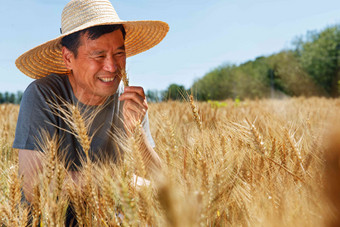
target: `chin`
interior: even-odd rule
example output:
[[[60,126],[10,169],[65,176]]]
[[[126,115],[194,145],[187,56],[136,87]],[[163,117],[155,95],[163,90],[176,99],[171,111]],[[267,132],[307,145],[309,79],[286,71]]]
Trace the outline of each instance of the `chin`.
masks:
[[[117,90],[117,88],[113,89],[107,92],[106,91],[104,95],[103,93],[103,96],[107,96],[105,97],[110,96],[111,96],[115,94]]]

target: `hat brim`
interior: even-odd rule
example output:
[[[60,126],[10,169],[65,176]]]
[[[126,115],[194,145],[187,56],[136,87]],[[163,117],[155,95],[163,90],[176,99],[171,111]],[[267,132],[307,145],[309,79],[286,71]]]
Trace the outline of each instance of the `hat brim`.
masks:
[[[93,26],[117,24],[123,24],[126,32],[125,43],[126,56],[129,57],[145,51],[157,45],[166,35],[169,30],[169,27],[167,23],[160,21],[120,21],[118,22],[105,22],[94,25],[85,24],[70,32],[63,34],[58,37],[40,45],[26,52],[17,58],[15,62],[18,69],[26,75],[35,79],[41,78],[53,73],[58,74],[64,74],[68,71],[64,63],[62,56],[62,52],[61,39],[66,36],[73,33]]]

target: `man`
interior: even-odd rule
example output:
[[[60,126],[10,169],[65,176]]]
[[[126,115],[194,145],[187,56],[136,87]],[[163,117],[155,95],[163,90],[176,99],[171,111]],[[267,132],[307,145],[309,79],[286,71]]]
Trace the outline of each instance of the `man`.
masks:
[[[61,142],[60,150],[64,150],[67,163],[70,167],[69,174],[77,182],[77,171],[80,166],[80,160],[84,155],[75,136],[68,132],[69,128],[63,119],[51,108],[51,102],[62,102],[61,100],[71,103],[79,107],[84,114],[91,115],[93,110],[97,110],[90,131],[93,136],[90,152],[90,159],[97,161],[104,157],[115,160],[119,154],[108,133],[114,133],[116,128],[124,130],[128,133],[132,130],[136,121],[142,122],[144,139],[141,145],[144,154],[148,159],[145,164],[149,166],[160,167],[160,159],[153,149],[154,144],[148,126],[147,110],[148,108],[143,88],[131,86],[123,88],[120,84],[122,72],[125,68],[126,58],[147,50],[158,44],[165,36],[169,28],[165,22],[157,21],[124,21],[120,20],[109,0],[72,0],[65,7],[62,14],[61,36],[32,49],[20,56],[16,61],[17,67],[25,74],[36,79],[25,91],[21,104],[14,143],[13,147],[19,149],[19,171],[23,176],[23,191],[29,203],[32,199],[32,180],[41,167],[40,145],[41,139],[41,131],[45,130],[52,136],[57,136]]]

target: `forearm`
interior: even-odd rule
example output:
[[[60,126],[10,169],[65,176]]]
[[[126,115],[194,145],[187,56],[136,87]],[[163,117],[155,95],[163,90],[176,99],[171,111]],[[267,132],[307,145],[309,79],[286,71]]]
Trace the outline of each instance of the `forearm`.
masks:
[[[19,150],[19,175],[22,176],[23,183],[23,187],[22,187],[26,200],[30,203],[34,202],[35,187],[40,184],[40,177],[42,173],[45,160],[44,159],[44,154],[40,152],[33,150]],[[80,180],[79,173],[78,171],[69,171],[65,176],[64,181],[68,184],[74,182],[77,184]],[[48,186],[50,190],[54,190],[55,185],[51,182]],[[62,188],[65,189],[65,187]]]
[[[23,150],[19,150],[18,154],[19,158],[19,175],[22,176],[23,184],[23,190],[26,200],[31,203],[33,199],[33,189],[35,185],[39,179],[39,174],[41,173],[42,169],[42,157],[41,153],[38,152],[33,150],[25,150],[21,149]]]
[[[150,143],[144,131],[145,130],[142,130],[141,135],[142,137],[140,143],[140,150],[142,154],[144,165],[149,169],[147,170],[156,171],[161,169],[161,160],[158,155],[153,148]]]

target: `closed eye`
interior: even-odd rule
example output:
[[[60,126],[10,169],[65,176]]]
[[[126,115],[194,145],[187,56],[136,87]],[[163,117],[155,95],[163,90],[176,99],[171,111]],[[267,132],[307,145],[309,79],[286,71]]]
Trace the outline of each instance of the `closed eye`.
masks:
[[[119,52],[118,52],[114,55],[122,56],[120,55],[125,55],[125,52],[123,51]]]

